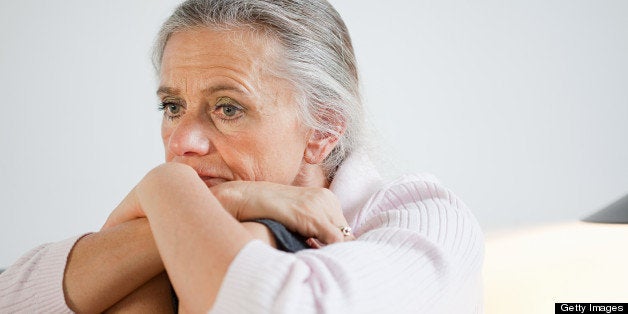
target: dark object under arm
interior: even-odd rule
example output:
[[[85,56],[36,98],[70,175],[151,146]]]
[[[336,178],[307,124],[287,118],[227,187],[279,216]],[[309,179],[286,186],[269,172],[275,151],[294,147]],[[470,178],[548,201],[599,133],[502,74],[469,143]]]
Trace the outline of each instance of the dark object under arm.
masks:
[[[301,250],[310,248],[306,243],[306,238],[305,238],[297,233],[287,230],[285,226],[276,221],[269,219],[259,219],[254,221],[263,224],[271,230],[276,241],[277,247],[279,250],[291,253],[294,253]]]

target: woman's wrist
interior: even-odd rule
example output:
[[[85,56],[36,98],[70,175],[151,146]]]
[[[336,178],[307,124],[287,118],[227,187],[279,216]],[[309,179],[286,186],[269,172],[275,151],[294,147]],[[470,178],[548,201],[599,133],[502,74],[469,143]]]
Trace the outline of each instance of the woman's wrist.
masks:
[[[211,193],[215,196],[225,209],[228,212],[238,221],[243,221],[250,220],[250,217],[246,217],[247,213],[246,208],[253,206],[258,206],[255,201],[250,192],[252,189],[255,182],[243,181],[230,181],[214,186],[210,188]],[[259,189],[257,192],[262,193]]]

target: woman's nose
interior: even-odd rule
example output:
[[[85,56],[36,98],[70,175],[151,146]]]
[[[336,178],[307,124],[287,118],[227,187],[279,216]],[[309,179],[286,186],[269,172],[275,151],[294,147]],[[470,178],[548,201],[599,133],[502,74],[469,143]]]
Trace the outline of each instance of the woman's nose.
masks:
[[[200,121],[187,120],[189,121],[181,121],[169,136],[168,145],[168,149],[177,156],[191,156],[198,155],[202,156],[208,154],[210,149],[211,144],[207,130]]]

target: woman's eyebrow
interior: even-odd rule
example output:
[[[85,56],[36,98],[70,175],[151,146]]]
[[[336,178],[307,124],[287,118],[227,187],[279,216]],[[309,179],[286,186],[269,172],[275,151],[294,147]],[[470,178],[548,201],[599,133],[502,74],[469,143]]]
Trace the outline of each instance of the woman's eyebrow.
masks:
[[[225,85],[217,85],[219,86],[214,86],[203,89],[202,92],[204,94],[209,94],[209,95],[222,91],[233,91],[239,94],[246,95],[249,93],[237,87]]]
[[[211,94],[222,91],[233,91],[240,94],[245,95],[249,93],[241,89],[233,86],[223,85],[217,85],[219,86],[214,86],[203,89],[202,92],[204,94]],[[180,89],[169,87],[164,86],[160,86],[155,94],[159,95],[162,94],[173,95],[177,95],[180,93]]]
[[[178,95],[180,91],[178,90],[180,89],[170,87],[160,86],[157,91],[156,94],[158,95],[163,94],[174,95]]]

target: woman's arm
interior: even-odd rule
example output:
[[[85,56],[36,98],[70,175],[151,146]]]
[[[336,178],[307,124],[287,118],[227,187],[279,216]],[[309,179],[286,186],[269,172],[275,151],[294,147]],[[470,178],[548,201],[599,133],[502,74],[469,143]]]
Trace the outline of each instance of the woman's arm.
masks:
[[[110,228],[105,228],[99,232],[78,239],[74,238],[57,243],[43,245],[26,254],[0,276],[0,311],[67,312],[71,310],[79,312],[101,312],[124,299],[134,299],[133,295],[138,294],[149,280],[164,270],[163,264],[156,248],[147,219],[130,219]],[[274,246],[274,239],[268,229],[263,225],[251,222],[241,224],[253,237]]]
[[[67,305],[75,312],[101,312],[110,307],[140,287],[163,271],[164,267],[152,236],[147,219],[135,219],[106,230],[86,236],[77,242],[69,255],[65,271],[63,288]]]
[[[212,197],[217,198],[222,208],[238,221],[248,221],[265,218],[274,220],[280,223],[290,230],[310,239],[308,243],[317,247],[315,239],[327,244],[345,241],[354,240],[354,236],[345,236],[339,231],[340,227],[348,225],[340,207],[337,197],[328,189],[324,188],[302,187],[291,186],[268,182],[240,181],[231,181],[214,186],[208,191],[204,184],[203,193],[211,191]],[[137,218],[144,217],[143,206],[138,198],[137,186],[111,214],[103,227],[105,229],[123,222]],[[188,177],[187,184],[199,185],[202,181],[192,173],[193,169],[186,165],[174,163],[165,163],[152,170],[150,174],[168,170],[175,177],[184,173]],[[138,186],[147,181],[154,181],[156,176],[147,175]],[[157,183],[166,186],[176,181],[168,181],[167,176],[163,176],[163,182]],[[164,190],[156,193],[160,193],[164,195],[172,195],[172,191]],[[177,188],[185,189],[185,185],[177,185]]]
[[[190,166],[174,163],[166,163],[150,171],[110,216],[103,229],[109,228],[127,220],[145,216],[149,219],[152,232],[164,264],[184,308],[193,311],[201,311],[209,309],[231,262],[242,248],[254,239],[210,191]],[[321,236],[325,233],[316,233],[322,228],[332,235],[325,238],[329,242],[345,240],[337,227],[347,224],[338,205],[325,207],[325,197],[321,198],[319,193],[311,193],[314,189],[303,189],[306,197],[299,198],[302,194],[288,192],[285,196],[297,198],[288,204],[303,204],[303,199],[322,208],[306,206],[288,207],[288,211],[298,209],[306,215],[295,215],[300,219],[281,221],[282,218],[291,217],[290,212],[274,216],[278,211],[276,207],[267,212],[270,216],[260,216],[276,219],[306,236]],[[273,198],[269,203],[282,203],[282,198]],[[263,204],[248,202],[248,206]],[[268,196],[259,190],[251,191]],[[334,195],[328,192],[323,195]],[[334,215],[336,211],[341,215]]]
[[[101,312],[117,303],[121,303],[117,308],[134,308],[143,304],[151,305],[163,303],[159,295],[147,294],[146,290],[152,291],[157,290],[162,291],[169,282],[160,281],[151,285],[145,284],[165,269],[156,247],[148,222],[145,218],[140,218],[129,221],[108,229],[87,236],[78,241],[69,256],[65,272],[64,287],[66,302],[69,308],[76,312]],[[266,227],[258,223],[247,222],[239,224],[249,235],[270,245],[275,246],[274,238]]]
[[[107,314],[122,313],[143,313],[160,314],[175,313],[171,290],[171,286],[167,274],[164,272],[153,278],[129,295],[104,312]]]
[[[174,308],[171,291],[171,285],[167,273],[163,272],[153,278],[110,308],[104,313],[175,313]],[[272,233],[264,225],[253,222],[246,222],[241,224],[252,236],[274,247],[276,246]]]
[[[106,232],[92,234],[78,239],[77,237],[55,243],[43,245],[26,254],[0,276],[0,312],[45,312],[64,313],[72,311],[85,312],[101,312],[163,270],[163,265],[160,260],[146,219],[124,223]]]
[[[209,310],[230,264],[242,247],[255,238],[234,218],[225,210],[220,203],[210,192],[192,168],[178,164],[166,164],[151,170],[136,188],[138,202],[149,221],[154,238],[176,292],[184,309],[194,312],[200,312]]]
[[[240,250],[248,243],[256,239],[225,208],[206,186],[191,167],[175,163],[166,163],[150,171],[110,216],[103,229],[108,229],[122,221],[144,216],[148,218],[153,235],[166,269],[183,307],[191,311],[205,311],[210,308],[230,264]],[[335,225],[333,218],[327,215],[325,210],[318,210],[324,214],[317,220],[333,227],[327,227],[337,240],[343,240],[340,232]],[[321,224],[308,225],[311,221],[298,220],[291,223],[303,223],[295,227],[307,227],[306,231],[318,237],[315,228]],[[308,211],[314,212],[314,208],[305,206]],[[261,204],[248,202],[249,206]],[[342,219],[340,225],[346,223],[341,214]],[[279,198],[274,198],[274,202],[280,202]]]

